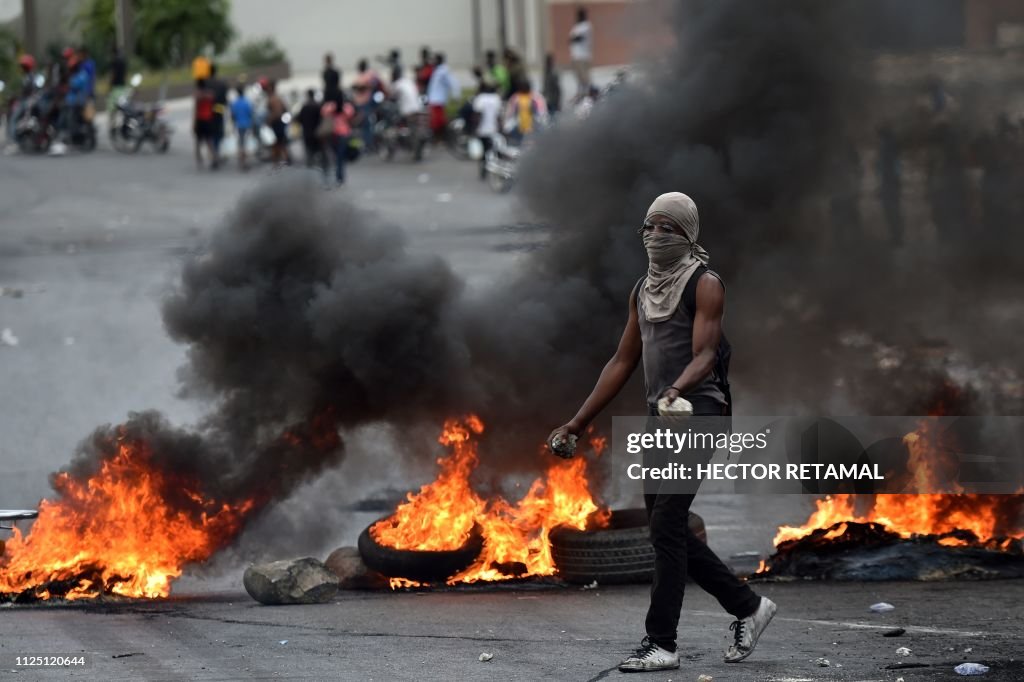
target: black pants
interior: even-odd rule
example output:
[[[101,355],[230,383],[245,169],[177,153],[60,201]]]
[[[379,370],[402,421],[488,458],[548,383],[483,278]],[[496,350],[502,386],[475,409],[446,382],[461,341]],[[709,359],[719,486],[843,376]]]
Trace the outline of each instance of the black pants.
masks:
[[[699,586],[718,600],[723,609],[738,619],[744,618],[754,613],[759,606],[760,597],[734,574],[709,547],[691,532],[688,524],[689,510],[694,498],[694,494],[667,494],[649,493],[644,495],[649,520],[651,540],[655,550],[655,568],[650,604],[646,619],[646,632],[651,641],[670,651],[675,651],[677,631],[688,573]],[[692,400],[695,415],[721,415],[720,406],[713,401]],[[703,461],[709,461],[714,451],[707,451]]]
[[[488,159],[488,153],[493,147],[493,139],[491,135],[477,137],[482,145],[482,153],[479,166],[479,175],[481,180],[486,179],[486,167]]]

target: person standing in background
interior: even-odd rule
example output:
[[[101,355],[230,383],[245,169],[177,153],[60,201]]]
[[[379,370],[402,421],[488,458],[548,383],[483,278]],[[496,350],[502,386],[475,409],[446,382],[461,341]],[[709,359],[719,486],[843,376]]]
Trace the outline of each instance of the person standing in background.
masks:
[[[562,94],[559,74],[554,64],[554,58],[552,54],[548,53],[545,58],[545,63],[543,79],[543,95],[546,101],[549,114],[553,118],[560,110],[561,106]]]
[[[577,82],[577,97],[581,96],[588,91],[590,84],[590,71],[592,60],[592,27],[586,9],[580,7],[577,12],[577,21],[571,30],[569,36],[569,49],[573,67]]]
[[[239,84],[237,88],[237,96],[230,106],[232,121],[236,131],[238,143],[238,158],[240,170],[248,171],[246,148],[248,132],[253,129],[253,108],[251,102],[246,98],[244,85]]]
[[[421,49],[420,58],[421,60],[416,69],[416,82],[420,93],[425,95],[434,70],[433,58],[429,47],[425,46]]]
[[[428,85],[427,96],[430,113],[430,126],[436,141],[443,136],[447,123],[446,107],[450,99],[457,96],[460,92],[458,83],[452,74],[447,64],[443,53],[437,53],[435,60],[435,66]]]
[[[324,67],[322,75],[324,85],[323,89],[325,101],[335,98],[340,91],[341,73],[334,67],[333,60],[333,55],[327,52],[324,57]]]
[[[209,150],[212,158],[211,168],[215,170],[218,166],[218,161],[213,149],[212,140],[213,112],[213,91],[208,87],[206,79],[197,79],[194,100],[193,130],[195,138],[195,156],[198,169],[202,169],[204,164],[202,149],[205,145]]]
[[[480,93],[475,96],[472,102],[473,109],[479,118],[476,129],[476,134],[482,145],[483,150],[480,161],[479,176],[481,180],[486,180],[486,166],[488,152],[492,149],[494,142],[494,137],[499,131],[499,120],[502,108],[502,100],[495,90],[495,86],[489,81],[485,79],[481,84]]]
[[[201,80],[205,81],[209,79],[211,74],[210,73],[211,62],[204,56],[201,54],[194,58],[191,65],[192,75],[192,79],[197,83]]]
[[[325,169],[326,161],[323,157],[323,150],[318,134],[321,118],[321,105],[316,101],[314,89],[307,89],[306,98],[298,114],[299,123],[302,131],[306,166],[311,169],[315,163]]]
[[[503,94],[509,91],[510,87],[510,81],[508,69],[501,63],[497,61],[496,52],[493,50],[488,50],[485,54],[485,66],[490,79],[496,88],[496,92]]]
[[[332,147],[335,158],[335,182],[338,187],[344,184],[345,176],[345,166],[348,159],[348,148],[352,130],[352,121],[355,115],[355,109],[351,104],[345,101],[343,93],[339,93],[334,99],[325,101],[321,109],[322,120],[331,122],[332,135],[328,138]],[[326,178],[327,172],[327,166],[325,162],[323,169]]]
[[[368,59],[362,58],[357,65],[357,77],[352,87],[353,95],[353,100],[358,118],[358,125],[364,148],[369,152],[374,146],[373,135],[373,127],[377,105],[373,96],[379,91],[383,91],[383,85],[375,70],[369,67]]]
[[[267,89],[268,96],[267,105],[267,120],[273,132],[275,140],[272,149],[272,162],[276,165],[290,165],[291,161],[288,146],[287,125],[284,119],[287,108],[283,99],[277,91],[276,81],[269,81]]]
[[[216,63],[210,63],[210,78],[208,86],[212,93],[214,102],[211,132],[211,140],[215,163],[214,167],[219,166],[220,156],[220,147],[225,134],[225,117],[228,107],[228,85],[217,76],[218,70]]]
[[[126,76],[127,66],[126,61],[119,48],[115,46],[112,51],[111,62],[110,87],[106,104],[109,128],[112,136],[117,117],[113,114],[116,110],[118,102],[126,92],[127,83]]]

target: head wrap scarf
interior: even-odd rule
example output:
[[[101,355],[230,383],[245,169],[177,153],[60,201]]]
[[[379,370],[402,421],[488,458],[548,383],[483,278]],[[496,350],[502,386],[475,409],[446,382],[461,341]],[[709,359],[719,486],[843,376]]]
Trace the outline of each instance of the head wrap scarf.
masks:
[[[648,209],[645,222],[657,216],[666,216],[682,228],[682,234],[655,234],[649,230],[643,230],[643,242],[649,258],[648,274],[638,295],[641,309],[649,322],[659,322],[669,319],[676,312],[688,281],[699,266],[708,263],[709,255],[697,242],[699,231],[699,217],[696,204],[686,195],[676,191],[658,196]]]

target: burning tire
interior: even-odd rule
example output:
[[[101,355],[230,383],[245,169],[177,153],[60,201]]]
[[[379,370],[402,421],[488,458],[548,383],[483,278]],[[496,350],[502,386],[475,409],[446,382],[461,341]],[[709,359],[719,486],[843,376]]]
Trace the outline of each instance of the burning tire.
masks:
[[[474,526],[467,541],[456,550],[432,551],[401,550],[379,544],[369,532],[375,522],[363,531],[358,539],[358,549],[366,566],[388,577],[399,577],[423,583],[440,583],[471,565],[482,551],[484,542],[483,536],[478,526]]]
[[[559,576],[569,583],[586,584],[596,580],[599,584],[616,584],[649,582],[653,579],[654,561],[654,549],[650,540],[646,509],[627,509],[612,512],[609,526],[595,531],[583,531],[564,527],[555,529],[550,535],[552,554]],[[698,515],[690,511],[689,520],[690,529],[701,541],[707,542],[703,519]]]

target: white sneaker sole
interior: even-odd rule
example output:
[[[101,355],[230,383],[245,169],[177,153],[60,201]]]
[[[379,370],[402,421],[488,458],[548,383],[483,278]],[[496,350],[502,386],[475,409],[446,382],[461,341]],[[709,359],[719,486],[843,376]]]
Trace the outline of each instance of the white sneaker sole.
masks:
[[[737,663],[744,660],[754,652],[759,641],[760,637],[770,624],[777,611],[777,605],[772,602],[772,609],[765,624],[757,638],[753,643],[751,649],[740,657],[738,658],[724,658],[724,663]]]
[[[634,673],[653,672],[678,669],[681,667],[678,661],[675,664],[663,665],[655,667],[623,667],[621,664],[618,668],[619,671],[625,673]]]

